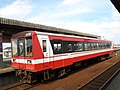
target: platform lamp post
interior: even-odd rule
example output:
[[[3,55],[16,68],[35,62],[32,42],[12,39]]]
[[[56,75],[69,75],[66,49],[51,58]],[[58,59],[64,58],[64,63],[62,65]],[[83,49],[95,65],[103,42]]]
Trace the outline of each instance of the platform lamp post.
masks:
[[[2,50],[3,52],[2,48],[3,50],[2,45],[2,33],[0,33],[0,68],[3,68],[3,53]]]

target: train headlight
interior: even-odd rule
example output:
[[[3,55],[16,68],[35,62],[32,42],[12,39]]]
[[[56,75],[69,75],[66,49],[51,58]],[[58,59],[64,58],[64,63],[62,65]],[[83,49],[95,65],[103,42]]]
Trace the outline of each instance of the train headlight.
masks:
[[[17,59],[12,59],[12,62],[15,62],[16,60]]]
[[[31,60],[27,60],[27,64],[32,64],[32,61]]]

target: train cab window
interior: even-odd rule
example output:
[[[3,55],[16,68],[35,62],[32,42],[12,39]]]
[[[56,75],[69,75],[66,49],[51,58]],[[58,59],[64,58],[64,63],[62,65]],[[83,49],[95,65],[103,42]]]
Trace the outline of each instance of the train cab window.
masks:
[[[19,56],[24,56],[25,54],[25,43],[24,39],[19,39],[18,42],[18,46],[19,54],[18,52]]]
[[[46,47],[47,45],[46,40],[42,40],[43,48],[43,52],[46,52],[47,51]]]
[[[12,41],[12,54],[13,56],[17,56],[18,54],[17,41],[17,39],[13,40]]]
[[[32,56],[32,37],[28,37],[27,39],[26,37],[26,45],[25,48],[26,46],[26,51],[25,56]]]

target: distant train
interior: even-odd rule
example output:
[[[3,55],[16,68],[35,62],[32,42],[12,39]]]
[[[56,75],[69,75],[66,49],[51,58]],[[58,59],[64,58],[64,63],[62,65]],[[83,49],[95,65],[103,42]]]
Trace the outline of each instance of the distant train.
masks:
[[[21,80],[22,80],[28,83],[32,83],[37,81],[38,80],[48,80],[65,75],[69,73],[71,69],[71,67],[78,66],[82,65],[86,63],[88,59],[94,58],[98,58],[96,59],[92,59],[95,60],[104,58],[108,58],[109,56],[113,51],[113,50],[111,47],[111,41],[104,40],[92,38],[76,36],[74,35],[69,35],[52,33],[33,31],[26,31],[24,32],[23,32],[13,35],[11,40],[12,44],[12,68],[13,66],[16,70],[16,75],[19,76],[20,76]]]

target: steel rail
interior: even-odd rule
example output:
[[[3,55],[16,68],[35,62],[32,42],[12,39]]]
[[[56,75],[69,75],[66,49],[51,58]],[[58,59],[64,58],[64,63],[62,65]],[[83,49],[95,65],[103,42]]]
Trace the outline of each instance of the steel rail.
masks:
[[[77,88],[77,90],[86,90],[86,89],[88,86],[90,90],[93,90],[91,88],[93,88],[95,84],[97,83],[93,82],[96,80],[96,82],[98,78],[98,82],[101,76],[103,80],[105,77],[106,79],[106,76],[102,77],[103,73],[104,74],[111,69],[114,69],[116,65],[117,70],[109,77],[109,79],[105,80],[104,84],[100,85],[100,86],[98,84],[98,86],[96,86],[95,89],[97,87],[97,88],[96,90],[103,90],[101,89],[109,82],[110,78],[112,79],[112,77],[114,77],[116,73],[120,70],[120,69],[119,65],[120,67],[120,60],[119,62],[113,65],[104,71],[102,72],[94,78],[90,80],[85,84],[84,85]],[[92,82],[94,84],[93,87],[92,85],[90,89],[90,86],[89,86]],[[98,87],[99,86],[100,88],[98,89]],[[99,83],[101,84],[100,81]],[[117,68],[118,66],[119,68]],[[109,74],[108,73],[108,75],[109,75]],[[102,81],[102,83],[103,83],[103,82]]]
[[[110,83],[114,78],[115,78],[116,74],[117,76],[120,71],[120,67],[109,79],[105,82],[99,90],[102,90],[107,87]]]

